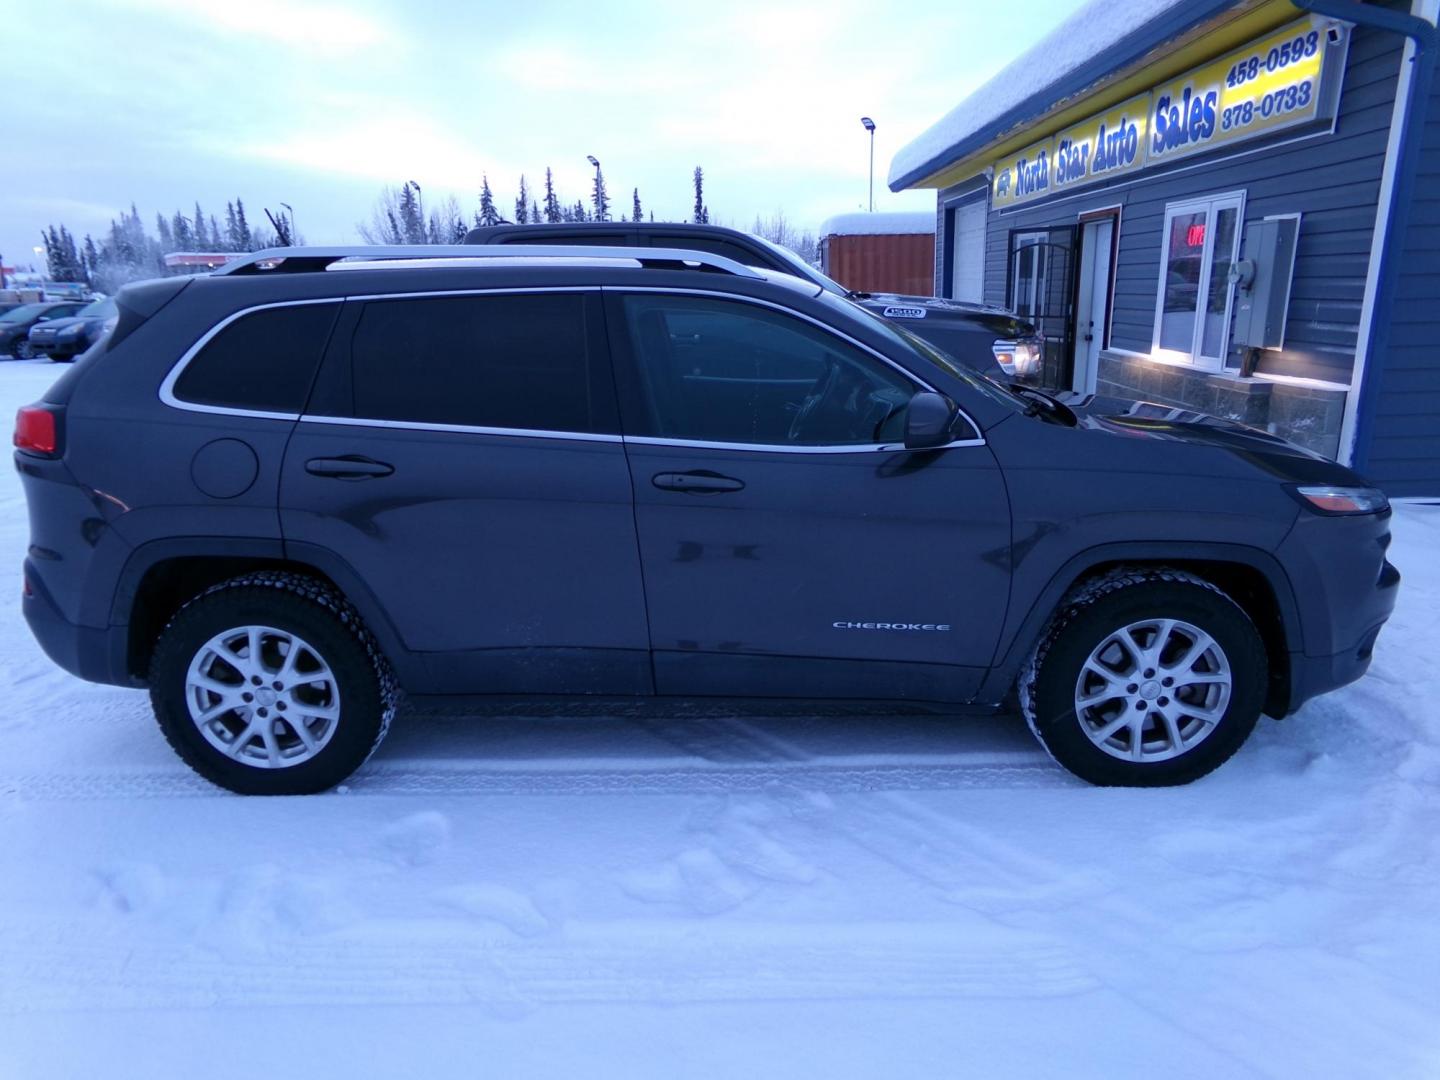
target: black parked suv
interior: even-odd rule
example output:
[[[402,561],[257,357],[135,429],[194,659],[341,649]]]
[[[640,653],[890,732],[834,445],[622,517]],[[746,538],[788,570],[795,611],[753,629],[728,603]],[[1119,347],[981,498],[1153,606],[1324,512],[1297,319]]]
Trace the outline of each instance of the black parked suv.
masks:
[[[694,250],[459,247],[289,250],[260,253],[209,276],[133,284],[118,294],[119,325],[18,418],[14,442],[32,520],[22,606],[35,635],[56,663],[87,680],[148,688],[164,735],[198,772],[235,792],[300,793],[328,789],[361,765],[383,737],[402,689],[410,695],[597,695],[904,702],[961,713],[1018,702],[1038,738],[1062,765],[1096,784],[1164,785],[1195,780],[1235,753],[1263,711],[1277,717],[1363,673],[1396,593],[1386,498],[1350,471],[1254,429],[1117,402],[1077,411],[1037,391],[990,383],[900,327],[810,283]]]
[[[727,227],[687,223],[647,222],[632,223],[590,222],[484,226],[473,229],[465,236],[465,244],[534,244],[599,245],[697,250],[724,257],[748,266],[801,277],[838,296],[848,298],[878,315],[897,322],[969,366],[997,378],[1037,372],[1043,360],[1044,340],[1032,324],[1003,308],[926,296],[864,293],[848,290],[789,250],[762,237]]]

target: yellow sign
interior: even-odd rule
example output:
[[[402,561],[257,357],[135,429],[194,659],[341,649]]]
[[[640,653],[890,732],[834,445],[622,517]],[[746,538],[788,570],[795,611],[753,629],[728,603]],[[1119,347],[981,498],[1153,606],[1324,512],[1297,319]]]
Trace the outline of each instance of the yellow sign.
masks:
[[[1104,114],[1060,132],[1055,138],[1053,154],[1053,186],[1057,191],[1142,168],[1145,164],[1151,95],[1147,93],[1124,102]]]
[[[992,185],[992,206],[997,209],[1052,194],[1051,168],[1055,140],[1051,138],[1028,147],[995,164]]]
[[[1005,208],[1305,122],[1321,117],[1322,82],[1329,45],[1322,21],[1306,17],[1270,35],[995,162],[992,183],[992,208]],[[1336,63],[1343,62],[1343,49],[1336,54]]]
[[[1302,20],[1154,90],[1152,133],[1147,147],[1149,163],[1155,164],[1314,119],[1318,113],[1321,74],[1326,47],[1324,30],[1309,20]]]

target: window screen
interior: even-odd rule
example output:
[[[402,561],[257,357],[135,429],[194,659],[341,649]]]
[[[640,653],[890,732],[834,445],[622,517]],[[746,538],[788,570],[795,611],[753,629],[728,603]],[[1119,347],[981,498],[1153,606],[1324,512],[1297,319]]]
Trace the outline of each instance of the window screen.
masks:
[[[186,402],[248,410],[287,413],[301,412],[339,306],[336,302],[271,308],[244,315],[220,331],[188,364],[174,386],[175,397]]]
[[[352,342],[353,403],[355,417],[468,426],[566,432],[597,431],[586,344],[585,297],[578,293],[544,293],[383,300],[366,303]]]
[[[646,411],[646,434],[685,440],[776,445],[868,445],[903,438],[904,412],[915,387],[906,377],[865,352],[805,321],[764,307],[734,301],[650,294],[626,296],[623,301]]]

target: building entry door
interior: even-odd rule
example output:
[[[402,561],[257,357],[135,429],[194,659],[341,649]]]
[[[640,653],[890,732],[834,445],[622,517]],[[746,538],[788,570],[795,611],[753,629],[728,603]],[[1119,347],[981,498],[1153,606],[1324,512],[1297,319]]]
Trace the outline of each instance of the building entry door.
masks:
[[[1043,365],[1038,377],[1024,380],[1054,389],[1070,389],[1073,346],[1077,227],[1064,226],[1033,231],[1015,231],[1010,234],[1009,303],[1017,315],[1033,323],[1045,338]]]
[[[1115,217],[1107,215],[1082,222],[1080,250],[1078,261],[1079,275],[1075,313],[1073,368],[1071,389],[1080,394],[1092,394],[1096,390],[1099,356],[1105,345],[1114,261]]]

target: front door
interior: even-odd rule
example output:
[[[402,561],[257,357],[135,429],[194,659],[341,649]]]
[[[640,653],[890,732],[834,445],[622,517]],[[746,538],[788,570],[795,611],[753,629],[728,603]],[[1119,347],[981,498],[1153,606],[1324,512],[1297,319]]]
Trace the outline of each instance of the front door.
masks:
[[[348,301],[308,407],[288,446],[279,492],[285,542],[299,554],[337,557],[378,601],[408,651],[421,655],[429,693],[649,693],[652,683],[628,469],[620,440],[599,293],[537,291]]]
[[[1001,476],[989,450],[972,430],[959,446],[919,454],[898,449],[907,402],[919,384],[880,357],[795,315],[735,298],[639,292],[608,297],[645,582],[657,693],[966,701],[993,655],[1008,593],[1009,511]]]
[[[1030,380],[1051,389],[1069,389],[1072,383],[1072,340],[1074,332],[1074,308],[1076,273],[1076,229],[1070,225],[1029,232],[1011,233],[1010,286],[1010,305],[1017,315],[1031,322],[1045,337],[1043,366],[1039,376]]]
[[[1114,217],[1106,216],[1083,223],[1080,256],[1080,272],[1076,309],[1073,382],[1071,389],[1080,394],[1095,393],[1100,353],[1105,341],[1113,261]]]

